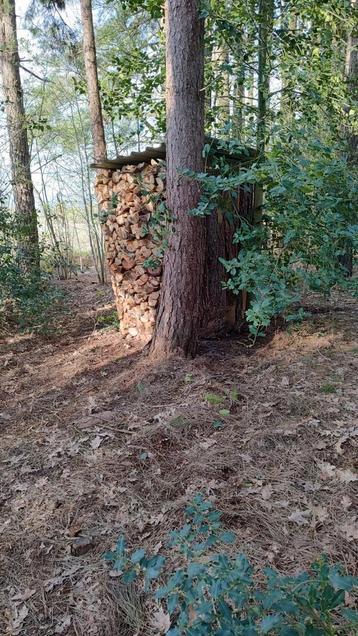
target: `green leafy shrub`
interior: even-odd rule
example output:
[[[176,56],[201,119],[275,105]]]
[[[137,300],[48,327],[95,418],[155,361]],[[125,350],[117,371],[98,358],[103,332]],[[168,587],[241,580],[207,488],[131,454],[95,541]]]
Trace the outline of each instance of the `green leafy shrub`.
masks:
[[[264,576],[257,577],[244,554],[232,555],[223,551],[223,545],[235,543],[235,534],[222,529],[219,512],[198,493],[186,511],[187,521],[182,528],[171,533],[169,539],[169,563],[163,555],[147,556],[143,547],[131,552],[127,550],[124,538],[120,537],[114,551],[105,554],[105,559],[112,563],[113,568],[121,573],[122,583],[144,585],[144,589],[153,595],[157,602],[165,604],[170,620],[169,636],[258,636],[262,634],[276,634],[282,636],[318,636],[355,635],[358,628],[358,613],[344,606],[345,592],[350,592],[358,584],[358,579],[343,574],[340,565],[331,566],[325,558],[320,559],[312,565],[310,572],[304,572],[295,576],[282,576],[269,567],[264,570]]]
[[[276,316],[282,315],[288,321],[304,318],[304,311],[296,307],[307,289],[327,296],[335,285],[358,295],[358,279],[348,277],[344,264],[347,254],[358,252],[358,178],[343,149],[317,136],[317,130],[292,128],[288,136],[282,131],[275,137],[267,158],[256,163],[251,168],[235,171],[223,168],[220,176],[185,171],[186,175],[199,181],[202,192],[201,201],[191,214],[198,216],[211,215],[219,208],[237,227],[234,240],[238,247],[238,256],[229,261],[220,259],[227,273],[226,287],[237,294],[246,289],[249,296],[249,306],[246,316],[251,333],[255,337],[264,333],[267,327]],[[264,188],[265,197],[260,224],[251,224],[240,216],[240,209],[235,214],[238,187],[254,183]]]
[[[6,207],[4,201],[0,199],[0,331],[5,330],[8,325],[15,326],[21,330],[38,332],[49,334],[55,327],[59,311],[63,305],[63,293],[51,283],[49,277],[42,273],[25,271],[16,250],[16,228],[14,220],[10,212]]]

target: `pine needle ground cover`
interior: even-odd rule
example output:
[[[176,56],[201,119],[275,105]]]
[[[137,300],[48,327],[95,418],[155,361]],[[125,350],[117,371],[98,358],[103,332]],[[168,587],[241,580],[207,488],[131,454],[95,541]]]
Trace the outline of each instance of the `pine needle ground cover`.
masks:
[[[306,300],[312,316],[299,325],[283,330],[277,326],[260,345],[253,348],[245,338],[202,342],[199,356],[193,361],[150,362],[146,353],[124,344],[115,326],[102,328],[98,317],[112,310],[107,291],[86,277],[63,283],[74,302],[75,316],[62,318],[61,335],[48,341],[40,336],[11,336],[1,341],[0,427],[1,443],[0,572],[1,633],[37,636],[42,633],[75,635],[156,634],[165,628],[165,618],[156,615],[159,609],[124,585],[102,555],[113,548],[119,535],[125,535],[131,552],[144,547],[150,555],[163,551],[168,533],[184,524],[184,510],[199,491],[222,513],[222,526],[235,537],[231,550],[245,554],[256,573],[268,566],[282,574],[295,575],[325,553],[333,563],[341,562],[351,575],[357,575],[357,423],[358,309],[355,300],[341,295],[322,305],[313,297]],[[345,602],[348,610],[354,605],[354,597],[347,592]]]

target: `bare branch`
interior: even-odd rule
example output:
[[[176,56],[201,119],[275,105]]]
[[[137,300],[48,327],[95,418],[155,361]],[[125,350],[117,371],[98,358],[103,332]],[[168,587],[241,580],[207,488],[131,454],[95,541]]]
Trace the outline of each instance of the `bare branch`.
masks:
[[[24,71],[35,77],[37,79],[45,83],[49,83],[52,82],[52,81],[46,78],[43,78],[36,74],[36,73],[20,64],[20,68]]]

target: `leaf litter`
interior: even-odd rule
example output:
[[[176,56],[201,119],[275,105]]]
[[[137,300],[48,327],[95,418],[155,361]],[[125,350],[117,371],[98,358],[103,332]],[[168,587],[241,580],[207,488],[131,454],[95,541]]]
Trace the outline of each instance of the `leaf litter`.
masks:
[[[1,342],[0,363],[15,355],[17,366],[2,365],[1,388],[3,392],[0,462],[0,563],[0,633],[36,636],[41,633],[73,636],[154,635],[167,631],[169,618],[161,607],[147,608],[143,619],[143,600],[132,590],[122,590],[119,577],[111,577],[101,556],[124,531],[132,548],[145,547],[148,553],[156,553],[165,543],[166,534],[182,522],[184,507],[198,490],[214,500],[215,506],[223,512],[223,523],[237,535],[237,548],[245,552],[256,567],[268,564],[284,573],[303,568],[324,551],[334,560],[344,562],[352,575],[357,573],[357,401],[356,381],[358,358],[354,351],[358,323],[357,304],[339,296],[330,303],[327,316],[314,316],[293,332],[275,331],[257,348],[249,349],[238,340],[205,343],[194,361],[173,360],[160,364],[149,359],[136,343],[123,342],[117,331],[95,332],[95,315],[103,301],[103,289],[84,277],[63,283],[73,301],[73,316],[67,316],[65,335],[48,346],[39,336],[27,340],[19,336]],[[341,395],[321,393],[320,387],[330,381],[335,368],[340,369]],[[89,544],[71,553],[75,539]],[[221,417],[224,426],[216,428],[212,423]],[[21,372],[25,365],[31,366],[31,376]],[[345,310],[334,314],[335,305]]]

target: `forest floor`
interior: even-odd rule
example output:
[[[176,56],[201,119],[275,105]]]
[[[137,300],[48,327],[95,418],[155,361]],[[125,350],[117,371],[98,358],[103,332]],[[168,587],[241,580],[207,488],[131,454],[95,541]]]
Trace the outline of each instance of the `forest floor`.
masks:
[[[258,346],[251,347],[244,338],[204,341],[195,360],[153,363],[136,346],[127,346],[114,328],[98,329],[98,316],[110,312],[110,291],[95,283],[88,275],[65,283],[72,313],[61,317],[60,333],[51,337],[12,335],[0,342],[0,634],[33,636],[62,634],[94,636],[134,635],[137,628],[126,626],[118,578],[111,578],[102,555],[124,531],[130,544],[157,550],[169,530],[181,525],[186,504],[198,490],[211,498],[223,513],[223,523],[237,534],[237,549],[246,553],[255,567],[268,563],[282,572],[296,572],[324,552],[357,575],[358,551],[357,477],[358,403],[358,303],[340,295],[323,304],[311,298],[312,317],[288,329],[278,328]],[[148,617],[142,634],[155,633]]]

